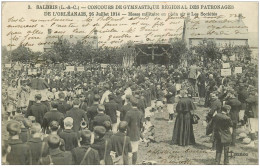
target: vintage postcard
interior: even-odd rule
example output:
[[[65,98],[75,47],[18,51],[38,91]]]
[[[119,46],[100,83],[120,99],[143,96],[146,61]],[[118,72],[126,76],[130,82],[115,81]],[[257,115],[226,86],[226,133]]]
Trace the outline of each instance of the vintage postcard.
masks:
[[[33,2],[18,2],[2,1],[1,68],[2,79],[1,120],[2,165],[255,165],[259,165],[258,100],[258,82],[259,28],[259,2],[155,2],[75,2],[71,1]]]

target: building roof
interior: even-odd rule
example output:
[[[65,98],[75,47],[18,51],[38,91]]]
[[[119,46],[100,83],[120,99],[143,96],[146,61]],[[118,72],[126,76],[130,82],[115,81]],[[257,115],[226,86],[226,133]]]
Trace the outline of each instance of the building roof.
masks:
[[[184,23],[184,37],[185,39],[189,38],[200,39],[206,38],[221,39],[248,39],[248,28],[244,23],[242,20],[226,20],[228,19],[222,20],[217,19],[213,20],[202,20],[196,19],[190,20],[192,19],[186,19]]]

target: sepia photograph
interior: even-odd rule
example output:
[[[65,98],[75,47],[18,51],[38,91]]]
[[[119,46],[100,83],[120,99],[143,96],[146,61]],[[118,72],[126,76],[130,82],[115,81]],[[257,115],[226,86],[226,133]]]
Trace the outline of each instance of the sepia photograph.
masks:
[[[259,165],[258,72],[259,38],[259,1],[227,1],[203,2],[188,1],[182,2],[138,1],[102,1],[98,2],[78,1],[1,1],[1,150],[1,165],[206,165]]]

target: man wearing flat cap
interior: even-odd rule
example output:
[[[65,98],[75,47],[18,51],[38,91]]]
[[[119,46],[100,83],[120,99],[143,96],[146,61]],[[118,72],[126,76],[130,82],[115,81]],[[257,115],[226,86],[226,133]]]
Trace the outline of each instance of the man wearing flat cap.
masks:
[[[80,102],[80,100],[79,99],[75,99],[73,102],[73,108],[66,112],[66,117],[70,117],[73,118],[73,127],[72,129],[76,132],[78,132],[80,128],[81,121],[83,121],[83,120],[87,123],[88,123],[88,119],[86,113],[87,112],[79,108]]]
[[[125,117],[125,121],[128,123],[127,132],[127,136],[129,136],[131,141],[133,155],[132,160],[132,164],[134,164],[135,166],[137,159],[137,155],[139,143],[141,133],[141,129],[143,126],[143,115],[141,111],[137,108],[138,104],[138,102],[136,98],[132,97],[130,100],[130,101],[132,105],[132,109],[127,112]]]
[[[98,113],[94,118],[93,121],[93,127],[98,126],[104,126],[104,122],[107,121],[111,122],[110,123],[112,122],[110,116],[109,116],[104,113],[105,109],[104,105],[100,105],[102,104],[98,105],[97,109]]]
[[[241,109],[241,102],[237,99],[235,91],[230,91],[229,95],[230,95],[228,99],[225,103],[225,105],[230,105],[231,107],[230,113],[230,117],[232,121],[232,126],[233,130],[232,135],[232,141],[231,145],[234,146],[235,146],[236,140],[236,133],[237,125],[239,118],[239,112]]]
[[[48,144],[48,140],[51,134],[52,135],[58,135],[58,133],[60,126],[58,122],[56,121],[52,121],[49,126],[49,130],[51,131],[50,134],[45,134],[44,139],[42,140],[44,140],[46,144]],[[61,144],[60,145],[60,150],[65,151],[65,143],[63,139],[60,139]]]
[[[36,165],[39,164],[39,159],[44,156],[47,156],[48,152],[48,147],[47,143],[45,143],[42,139],[41,125],[38,123],[33,123],[31,128],[31,132],[32,136],[28,141],[26,144],[30,147],[32,160],[32,165]]]
[[[41,98],[42,98],[41,94],[37,94],[36,93],[35,98],[36,103],[34,104],[29,108],[28,109],[26,114],[25,117],[31,116],[35,116],[35,118],[36,122],[40,123],[42,126],[44,114],[49,111],[47,106],[45,104],[41,103]]]
[[[62,128],[64,127],[63,122],[64,116],[65,115],[57,110],[58,106],[58,102],[56,101],[52,101],[54,102],[51,102],[52,109],[44,115],[42,127],[43,127],[44,131],[48,133],[49,132],[48,128],[50,123],[53,121],[57,121],[61,127]]]
[[[59,149],[60,143],[60,137],[57,135],[50,135],[49,140],[48,138],[49,151],[49,155],[40,159],[40,164],[45,165],[72,165],[73,163],[72,156],[71,152],[66,152],[62,151]]]
[[[229,150],[229,145],[231,142],[232,141],[230,129],[232,125],[232,123],[231,119],[228,115],[229,112],[231,108],[229,105],[224,105],[222,108],[221,112],[216,114],[213,118],[214,130],[214,137],[216,141],[216,164],[220,164],[221,157],[223,149],[224,149],[224,164],[228,164],[229,162],[228,154]]]
[[[133,97],[131,95],[126,95],[125,104],[125,106],[124,104],[120,111],[120,121],[124,121],[126,113],[133,108],[132,107],[132,106],[130,102],[130,98]]]
[[[71,152],[72,152],[72,154],[75,166],[76,165],[98,165],[100,164],[100,160],[99,156],[98,151],[90,147],[92,133],[88,130],[83,130],[85,131],[81,131],[80,144],[82,146],[73,149]]]
[[[111,141],[107,139],[104,138],[106,131],[105,127],[101,126],[97,126],[95,127],[94,128],[94,135],[95,137],[94,144],[91,145],[92,148],[97,150],[99,154],[100,162],[101,165],[112,165],[113,163],[112,159],[110,155],[110,152],[112,148]]]
[[[130,139],[130,137],[126,135],[126,131],[128,123],[126,121],[122,121],[119,123],[118,130],[119,130],[116,134],[112,135],[111,139],[112,147],[112,151],[116,152],[116,157],[124,155],[123,156],[123,161],[124,165],[128,165],[129,164],[128,159],[128,155],[132,155],[129,153],[132,153],[132,149]],[[124,152],[123,150],[124,148]]]
[[[89,120],[89,128],[92,132],[93,128],[93,121],[95,116],[98,115],[98,107],[100,99],[100,96],[97,94],[95,94],[94,97],[94,101],[92,105],[88,108],[87,112],[87,116]],[[103,112],[105,110],[104,108]]]
[[[21,131],[20,123],[16,121],[10,121],[7,125],[6,127],[9,134],[9,138],[5,143],[6,146],[4,148],[6,149],[7,153],[6,158],[6,162],[11,165],[27,165],[31,164],[31,156],[29,146],[28,146],[22,142],[23,141],[19,139],[19,134]]]
[[[108,102],[104,104],[105,106],[105,115],[106,113],[109,117],[110,116],[112,123],[111,122],[112,126],[112,130],[114,134],[115,133],[117,132],[117,112],[119,109],[119,105],[115,102],[115,98],[114,93],[113,95],[112,93],[108,95],[109,99],[109,102]]]

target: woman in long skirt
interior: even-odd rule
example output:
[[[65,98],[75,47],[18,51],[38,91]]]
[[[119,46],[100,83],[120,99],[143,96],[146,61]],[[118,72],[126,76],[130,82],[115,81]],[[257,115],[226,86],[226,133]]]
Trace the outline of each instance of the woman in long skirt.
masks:
[[[176,107],[177,116],[176,117],[175,125],[174,127],[172,140],[173,144],[184,146],[195,144],[195,139],[193,130],[193,126],[191,122],[191,117],[192,117],[191,113],[194,109],[195,111],[195,106],[190,98],[187,97],[187,91],[185,90],[181,90],[181,98],[178,103]]]

